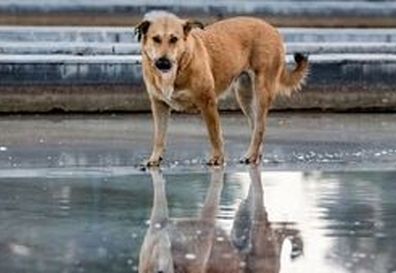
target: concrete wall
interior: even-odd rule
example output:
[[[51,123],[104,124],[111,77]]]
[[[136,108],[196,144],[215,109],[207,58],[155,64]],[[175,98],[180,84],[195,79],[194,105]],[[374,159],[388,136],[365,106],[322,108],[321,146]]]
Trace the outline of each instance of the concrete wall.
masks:
[[[45,112],[57,110],[76,112],[117,111],[149,111],[149,105],[142,80],[140,60],[140,49],[132,34],[133,30],[128,28],[72,28],[0,27],[0,112]],[[293,66],[291,53],[299,51],[310,53],[311,71],[307,84],[303,91],[289,98],[279,98],[273,108],[278,109],[317,109],[343,111],[348,110],[370,110],[375,109],[383,111],[396,110],[396,53],[395,49],[396,29],[380,29],[370,30],[348,29],[341,30],[329,29],[301,29],[287,28],[282,30],[287,46],[289,65]],[[222,102],[221,107],[226,110],[238,109],[233,98],[229,97]]]
[[[54,59],[49,62],[44,56],[36,56],[28,58],[25,56],[17,60],[0,59],[0,112],[45,112],[53,110],[74,111],[148,111],[149,107],[142,80],[140,63],[131,56],[111,59],[94,57],[90,58],[73,57]],[[306,86],[301,93],[286,99],[280,99],[275,106],[276,109],[298,109],[367,110],[375,108],[381,110],[396,110],[396,82],[394,78],[396,74],[396,55],[338,55],[332,54],[328,56],[318,55],[311,55],[311,72]],[[237,109],[234,99],[230,98],[222,104],[222,109],[232,110]]]
[[[133,27],[88,27],[60,26],[56,27],[30,26],[0,26],[0,41],[5,42],[67,42],[74,43],[78,42],[97,43],[136,43]],[[283,34],[285,42],[349,42],[364,42],[366,43],[379,42],[396,43],[396,28],[369,28],[371,29],[357,28],[289,28],[280,28],[279,31]]]

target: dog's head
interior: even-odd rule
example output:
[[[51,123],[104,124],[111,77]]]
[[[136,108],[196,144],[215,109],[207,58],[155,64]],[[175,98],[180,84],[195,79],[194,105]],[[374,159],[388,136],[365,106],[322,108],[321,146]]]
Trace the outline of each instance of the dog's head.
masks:
[[[142,22],[135,27],[135,32],[139,40],[142,44],[142,50],[152,64],[162,73],[166,73],[176,69],[178,62],[185,51],[187,40],[191,30],[195,27],[203,28],[203,24],[199,22],[188,20],[183,20],[170,13],[161,11],[156,11],[146,14]]]

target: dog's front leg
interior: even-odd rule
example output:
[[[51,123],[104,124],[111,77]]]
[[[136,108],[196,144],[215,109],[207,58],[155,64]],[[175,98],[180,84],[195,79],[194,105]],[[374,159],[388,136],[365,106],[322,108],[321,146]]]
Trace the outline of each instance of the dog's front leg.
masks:
[[[153,115],[154,123],[154,131],[153,150],[151,155],[149,159],[146,163],[147,166],[159,166],[161,160],[165,149],[165,146],[167,127],[170,114],[170,107],[166,103],[159,100],[155,98],[151,97],[151,107]]]
[[[209,165],[222,165],[224,162],[224,152],[222,135],[220,123],[220,119],[219,114],[217,108],[217,103],[215,98],[212,98],[205,102],[201,104],[200,107],[201,113],[206,124],[212,149],[212,153],[211,157],[207,163]]]

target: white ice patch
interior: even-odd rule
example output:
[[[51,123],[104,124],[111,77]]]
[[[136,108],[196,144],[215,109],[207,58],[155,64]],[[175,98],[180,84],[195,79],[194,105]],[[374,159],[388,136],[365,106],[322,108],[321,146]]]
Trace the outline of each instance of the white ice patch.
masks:
[[[11,251],[15,254],[17,255],[24,256],[29,256],[31,253],[30,249],[26,246],[18,244],[11,243],[10,246]]]
[[[195,260],[196,259],[196,255],[192,253],[187,253],[185,256],[186,259],[189,260]]]

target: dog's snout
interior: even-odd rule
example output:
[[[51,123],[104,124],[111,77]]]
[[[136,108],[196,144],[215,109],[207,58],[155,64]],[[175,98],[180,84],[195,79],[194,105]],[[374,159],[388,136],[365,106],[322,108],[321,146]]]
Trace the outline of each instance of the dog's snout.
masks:
[[[171,69],[172,65],[169,59],[165,57],[162,57],[158,59],[155,63],[155,65],[159,70],[166,71]]]

